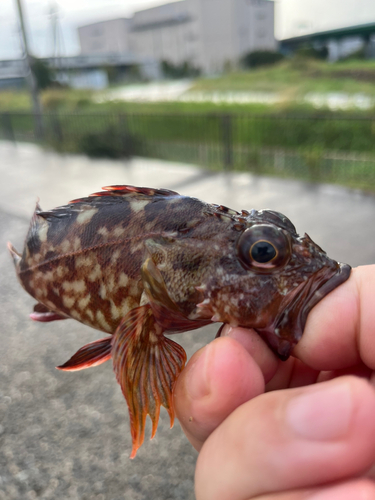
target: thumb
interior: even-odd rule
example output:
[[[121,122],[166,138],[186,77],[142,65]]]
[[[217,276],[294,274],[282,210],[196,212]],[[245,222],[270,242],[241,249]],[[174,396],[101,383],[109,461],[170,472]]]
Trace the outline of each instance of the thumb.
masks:
[[[196,497],[201,500],[233,500],[248,499],[273,493],[289,492],[299,489],[314,488],[338,481],[349,480],[364,472],[375,462],[375,442],[371,437],[375,432],[375,392],[368,382],[355,377],[342,377],[332,381],[301,388],[270,392],[244,404],[230,415],[207,439],[198,458],[196,473]],[[292,498],[306,498],[306,493],[301,493]],[[347,496],[332,496],[331,498],[350,498]]]
[[[264,392],[264,379],[261,369],[245,348],[237,341],[228,337],[224,337],[215,340],[194,354],[179,378],[174,393],[174,403],[177,416],[186,435],[195,448],[199,450],[206,439],[221,422],[240,405]]]

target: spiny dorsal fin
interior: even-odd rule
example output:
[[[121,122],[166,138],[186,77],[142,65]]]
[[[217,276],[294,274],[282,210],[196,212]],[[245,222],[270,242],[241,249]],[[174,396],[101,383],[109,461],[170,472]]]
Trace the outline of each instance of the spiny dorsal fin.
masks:
[[[75,212],[80,212],[80,210],[76,210],[72,209],[70,205],[66,205],[52,209],[48,211],[42,211],[37,213],[37,216],[42,218],[46,220],[46,221],[50,221],[53,219],[59,219],[67,217],[71,217]]]
[[[18,266],[20,262],[22,257],[19,253],[13,246],[9,241],[7,244],[7,246],[13,260],[13,261],[16,268]]]
[[[174,196],[180,194],[174,191],[162,188],[159,189],[157,188],[140,187],[128,185],[114,185],[110,186],[102,187],[103,190],[112,192],[113,191],[118,192],[123,194],[132,192],[133,193],[139,193],[144,194],[148,196],[155,196],[153,195],[162,196]]]
[[[151,197],[156,196],[161,196],[165,197],[170,196],[177,196],[180,194],[172,190],[164,189],[160,189],[144,187],[140,187],[128,185],[115,185],[111,186],[102,187],[103,191],[93,193],[87,197],[76,199],[71,201],[70,203],[91,202],[98,197],[123,197],[127,195],[131,195],[138,194]]]
[[[42,210],[39,204],[39,200],[38,200],[31,220],[28,232],[26,239],[28,248],[30,252],[37,251],[39,247],[40,243],[40,234],[41,230],[46,231],[48,230],[48,221],[45,221],[46,217],[43,217],[44,212]]]
[[[42,211],[38,205],[31,224],[35,224],[38,216],[48,221],[70,217],[76,213],[86,209],[91,209],[93,204],[94,205],[122,203],[127,196],[154,197],[159,197],[180,196],[177,192],[165,189],[156,189],[143,187],[139,187],[123,185],[117,186],[108,186],[103,188],[104,191],[94,193],[88,196],[70,201],[68,205],[57,207],[47,211]]]

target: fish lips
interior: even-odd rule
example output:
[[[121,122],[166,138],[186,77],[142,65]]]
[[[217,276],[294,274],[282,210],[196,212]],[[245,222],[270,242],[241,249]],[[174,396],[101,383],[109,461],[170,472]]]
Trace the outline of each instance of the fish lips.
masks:
[[[347,264],[334,262],[335,266],[325,266],[318,271],[305,283],[296,288],[292,297],[290,295],[285,298],[285,305],[281,304],[280,312],[269,327],[256,330],[265,340],[270,347],[277,355],[282,360],[286,360],[290,355],[292,350],[301,338],[304,330],[308,315],[311,310],[316,304],[337,287],[346,281],[350,277],[351,267]]]

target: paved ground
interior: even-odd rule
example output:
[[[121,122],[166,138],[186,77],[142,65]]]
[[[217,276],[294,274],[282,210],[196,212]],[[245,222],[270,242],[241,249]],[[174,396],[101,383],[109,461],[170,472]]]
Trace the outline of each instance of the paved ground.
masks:
[[[0,500],[17,499],[144,500],[194,499],[193,478],[196,454],[186,440],[177,423],[172,431],[168,429],[168,417],[163,413],[156,438],[142,447],[134,461],[128,459],[131,447],[126,406],[109,363],[89,370],[69,374],[57,371],[54,367],[63,362],[82,345],[99,337],[99,333],[72,321],[40,324],[29,321],[28,315],[34,302],[18,285],[5,245],[8,240],[21,249],[37,196],[44,209],[63,204],[69,200],[96,191],[103,185],[124,183],[169,188],[210,201],[238,208],[271,208],[283,212],[292,219],[300,232],[306,231],[334,258],[355,265],[375,263],[375,197],[337,187],[311,185],[298,182],[264,178],[243,174],[208,174],[194,167],[141,159],[126,162],[114,161],[94,161],[78,156],[63,156],[44,152],[35,146],[0,143],[0,304]],[[180,335],[180,340],[190,355],[215,335],[216,327]]]

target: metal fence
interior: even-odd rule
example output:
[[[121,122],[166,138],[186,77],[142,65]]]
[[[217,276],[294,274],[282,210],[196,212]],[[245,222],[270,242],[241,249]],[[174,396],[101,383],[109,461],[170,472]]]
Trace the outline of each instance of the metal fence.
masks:
[[[70,152],[80,152],[93,156],[118,158],[136,155],[198,164],[211,169],[241,170],[256,173],[324,182],[332,182],[375,191],[375,117],[358,117],[310,116],[234,114],[145,114],[140,113],[74,114],[43,114],[43,137],[37,137],[32,114],[22,113],[1,113],[0,118],[0,138],[17,141],[41,141],[59,151]]]

